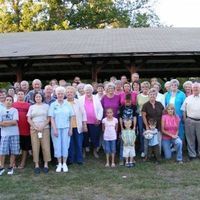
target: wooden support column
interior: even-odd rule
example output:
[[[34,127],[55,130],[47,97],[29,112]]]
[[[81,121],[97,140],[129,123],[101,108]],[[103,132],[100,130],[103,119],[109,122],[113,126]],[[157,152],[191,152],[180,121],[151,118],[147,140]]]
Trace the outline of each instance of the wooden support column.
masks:
[[[24,64],[23,63],[19,63],[16,67],[16,82],[21,82],[23,78],[23,68]]]
[[[137,68],[135,64],[130,65],[132,66],[126,66],[127,69],[130,73],[130,78],[132,74],[137,72]]]
[[[92,81],[97,82],[98,82],[98,74],[101,70],[102,67],[98,66],[100,67],[95,66],[93,67],[92,68]]]

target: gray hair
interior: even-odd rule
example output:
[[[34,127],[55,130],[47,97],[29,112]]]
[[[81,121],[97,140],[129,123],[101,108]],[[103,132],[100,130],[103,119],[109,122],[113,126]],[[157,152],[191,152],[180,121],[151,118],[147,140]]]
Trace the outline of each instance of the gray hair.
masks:
[[[55,90],[56,96],[59,92],[65,94],[66,93],[66,89],[62,86],[58,86]]]
[[[193,85],[192,81],[186,81],[183,83],[183,87],[185,90],[186,85],[190,85],[192,88],[192,83]]]
[[[85,84],[83,83],[81,83],[77,85],[77,89],[80,90],[78,89],[84,88]]]
[[[149,86],[147,87],[150,88],[150,83],[148,81],[144,81],[141,83],[141,87],[145,86]]]
[[[76,89],[72,86],[67,86],[66,88],[66,92],[69,91],[73,91],[74,95],[76,94]]]
[[[196,86],[200,87],[200,83],[199,82],[195,82],[193,83],[192,84],[192,88]]]
[[[109,82],[109,83],[105,85],[105,90],[108,90],[109,87],[113,87],[111,88],[115,89],[115,84],[111,82]]]
[[[94,91],[93,86],[90,84],[86,84],[84,87],[84,91],[89,90],[92,92]]]
[[[179,82],[177,79],[173,79],[170,81],[170,85],[175,84],[176,84],[178,87],[180,83]]]
[[[171,85],[171,83],[172,82],[169,81],[165,82],[164,87],[166,88],[167,85]]]
[[[152,88],[149,90],[149,94],[154,93],[156,93],[157,95],[158,91],[154,88]]]

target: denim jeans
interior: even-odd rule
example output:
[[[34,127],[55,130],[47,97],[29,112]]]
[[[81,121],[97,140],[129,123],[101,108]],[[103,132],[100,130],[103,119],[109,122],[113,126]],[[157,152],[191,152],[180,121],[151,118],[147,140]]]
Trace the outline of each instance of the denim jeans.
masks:
[[[164,153],[164,155],[166,159],[171,159],[172,155],[171,148],[171,144],[173,144],[175,146],[176,150],[177,153],[176,158],[177,161],[181,161],[182,159],[182,141],[179,137],[175,139],[165,140],[167,139],[162,139],[162,145]]]
[[[143,126],[143,121],[142,116],[138,116],[138,129],[139,133],[140,145],[140,153],[144,152],[144,140],[143,131],[144,133]]]
[[[83,161],[82,149],[83,147],[83,133],[78,133],[78,132],[77,128],[73,128],[72,131],[73,133],[70,140],[69,154],[68,158],[68,162],[71,163],[75,163],[73,162],[78,163],[76,162],[82,163]]]

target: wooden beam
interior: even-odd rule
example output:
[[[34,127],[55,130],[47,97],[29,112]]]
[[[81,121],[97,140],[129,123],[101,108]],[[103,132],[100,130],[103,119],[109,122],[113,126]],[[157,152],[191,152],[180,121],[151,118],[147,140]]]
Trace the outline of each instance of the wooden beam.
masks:
[[[92,67],[92,81],[97,82],[98,82],[98,73],[101,71],[102,67],[100,66],[98,67]]]

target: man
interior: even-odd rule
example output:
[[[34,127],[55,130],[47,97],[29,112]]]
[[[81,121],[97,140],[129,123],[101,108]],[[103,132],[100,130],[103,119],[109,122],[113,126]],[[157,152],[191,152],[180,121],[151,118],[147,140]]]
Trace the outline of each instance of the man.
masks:
[[[53,87],[50,85],[46,85],[44,89],[44,102],[49,105],[55,101],[56,99],[55,97],[54,99],[53,92]]]
[[[133,73],[131,76],[131,84],[130,82],[131,88],[133,88],[133,84],[134,82],[138,82],[139,80],[139,74],[137,73]]]
[[[200,83],[195,82],[192,86],[192,90],[193,94],[187,97],[184,102],[181,108],[184,112],[185,128],[185,132],[186,136],[188,153],[190,160],[192,160],[196,158],[196,157],[200,155]],[[198,142],[198,149],[196,146]],[[197,138],[197,143],[196,144],[196,140]],[[197,152],[196,153],[196,148],[197,150]]]
[[[122,75],[120,81],[121,79],[122,85],[123,85],[128,82],[127,77],[124,75]]]
[[[29,91],[29,85],[28,81],[24,80],[22,82],[21,80],[20,87],[22,91],[23,89],[25,96]]]
[[[25,101],[31,104],[32,106],[35,102],[33,98],[35,96],[33,95],[37,92],[41,92],[39,93],[43,94],[43,90],[40,88],[42,88],[42,84],[40,80],[38,79],[34,79],[32,83],[33,90],[30,90],[26,96],[25,99]]]

